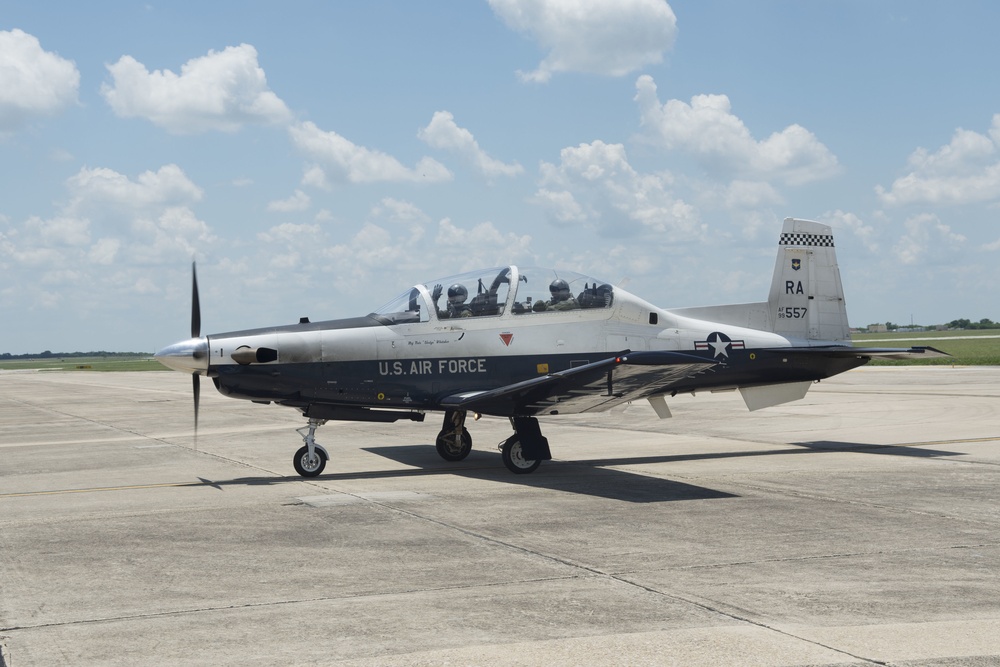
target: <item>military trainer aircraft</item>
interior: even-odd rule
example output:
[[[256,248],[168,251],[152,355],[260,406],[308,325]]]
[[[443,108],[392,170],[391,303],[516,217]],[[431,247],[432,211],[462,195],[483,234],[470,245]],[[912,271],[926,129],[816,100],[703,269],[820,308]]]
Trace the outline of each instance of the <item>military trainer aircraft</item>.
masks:
[[[659,418],[671,417],[667,399],[681,393],[738,389],[750,411],[803,398],[811,383],[865,364],[874,357],[894,358],[948,356],[932,348],[854,348],[851,343],[844,297],[830,226],[790,217],[784,221],[768,300],[755,303],[665,310],[611,284],[569,271],[509,265],[417,284],[373,313],[362,317],[313,323],[306,318],[295,324],[201,336],[197,279],[192,266],[192,338],[165,348],[155,355],[164,366],[192,374],[197,429],[200,375],[210,376],[221,394],[265,404],[272,402],[299,410],[308,422],[299,432],[304,443],[292,459],[296,471],[305,478],[321,474],[331,454],[314,440],[316,429],[329,420],[381,422],[422,421],[427,412],[443,412],[443,424],[435,442],[438,454],[447,461],[461,461],[471,451],[472,439],[465,425],[467,414],[509,417],[514,433],[500,445],[503,463],[514,473],[530,473],[551,456],[547,439],[542,435],[537,417],[603,411],[632,400],[648,399]]]

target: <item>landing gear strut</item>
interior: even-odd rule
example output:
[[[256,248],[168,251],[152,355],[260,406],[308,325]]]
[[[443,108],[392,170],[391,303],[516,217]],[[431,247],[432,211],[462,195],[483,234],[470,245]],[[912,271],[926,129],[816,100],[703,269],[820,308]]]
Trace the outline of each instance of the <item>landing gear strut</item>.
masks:
[[[325,449],[314,441],[315,432],[318,427],[326,423],[326,420],[310,418],[307,426],[296,430],[302,437],[305,445],[295,452],[293,459],[293,465],[297,473],[303,477],[315,477],[321,474],[329,457]]]
[[[467,411],[448,410],[445,414],[442,428],[436,439],[436,448],[439,455],[446,461],[460,461],[467,457],[472,447],[472,439],[470,434],[464,427]]]

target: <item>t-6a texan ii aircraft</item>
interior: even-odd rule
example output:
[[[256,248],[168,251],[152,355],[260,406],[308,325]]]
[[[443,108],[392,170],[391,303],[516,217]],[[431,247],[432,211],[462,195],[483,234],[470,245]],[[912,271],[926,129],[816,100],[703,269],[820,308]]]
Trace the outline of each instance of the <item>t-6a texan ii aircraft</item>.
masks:
[[[630,401],[647,398],[660,418],[670,417],[667,399],[681,393],[738,389],[751,411],[803,398],[811,383],[862,365],[875,357],[894,358],[948,356],[932,348],[852,348],[843,291],[830,226],[791,218],[784,220],[769,296],[758,303],[665,310],[606,282],[568,271],[509,265],[417,284],[378,310],[364,317],[287,325],[201,336],[197,281],[193,271],[192,338],[161,350],[155,358],[170,368],[193,374],[196,429],[200,375],[208,375],[223,395],[266,404],[272,402],[299,410],[309,422],[299,430],[305,444],[292,457],[296,471],[307,478],[321,474],[331,454],[314,440],[315,430],[329,420],[383,422],[422,421],[427,412],[443,412],[443,424],[435,442],[438,454],[450,462],[467,457],[473,442],[465,426],[468,413],[509,417],[514,433],[500,445],[503,462],[513,473],[530,473],[551,456],[547,439],[541,433],[538,417],[603,411]]]

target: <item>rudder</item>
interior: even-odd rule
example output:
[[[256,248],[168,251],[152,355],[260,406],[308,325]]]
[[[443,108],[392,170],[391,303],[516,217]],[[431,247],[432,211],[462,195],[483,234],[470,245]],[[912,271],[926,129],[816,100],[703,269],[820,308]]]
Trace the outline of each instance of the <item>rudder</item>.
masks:
[[[811,340],[836,341],[850,341],[850,335],[842,284],[836,257],[831,226],[812,221],[786,218],[783,225],[768,303],[772,331],[787,337]]]

